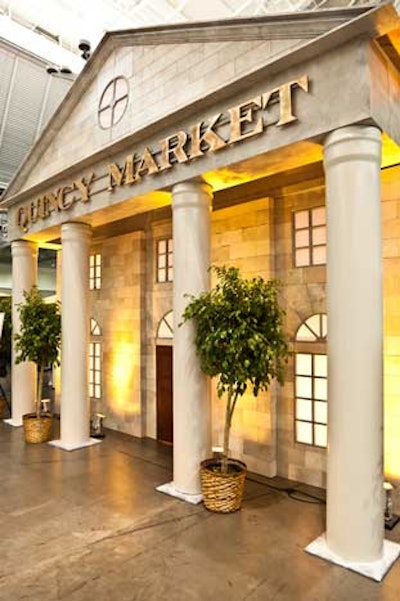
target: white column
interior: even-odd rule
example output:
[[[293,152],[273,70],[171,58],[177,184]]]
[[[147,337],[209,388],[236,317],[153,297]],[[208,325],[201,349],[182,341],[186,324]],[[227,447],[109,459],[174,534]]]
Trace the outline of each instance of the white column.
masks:
[[[38,248],[34,242],[23,240],[18,240],[11,243],[12,261],[12,321],[13,335],[20,331],[20,319],[17,306],[24,301],[24,291],[28,292],[37,285],[38,275],[37,261],[38,257]],[[12,372],[11,377],[12,399],[12,418],[4,421],[14,426],[22,426],[22,415],[34,411],[35,407],[36,383],[36,366],[31,362],[25,362],[15,365],[15,345],[13,341],[12,350]]]
[[[383,501],[383,378],[382,373],[383,351],[382,271],[380,169],[381,159],[381,133],[376,127],[352,126],[335,131],[328,136],[325,143],[325,165],[327,198],[328,254],[327,286],[328,316],[329,430],[327,524],[327,545],[336,553],[348,560],[359,562],[377,561],[382,555],[384,532]]]
[[[200,494],[199,463],[211,453],[211,416],[208,378],[201,372],[194,344],[194,323],[187,323],[179,327],[183,310],[189,301],[185,294],[197,295],[210,288],[210,216],[212,196],[212,189],[208,184],[197,182],[184,182],[173,187],[172,194],[174,254],[174,282],[173,305],[175,325],[174,330],[174,365],[173,370],[174,410],[174,448],[173,481],[177,490],[190,495]]]
[[[328,457],[327,498],[327,533],[314,541],[305,550],[379,581],[399,555],[400,545],[384,539],[383,458],[383,358],[382,271],[380,175],[381,151],[381,132],[374,126],[351,126],[331,132],[326,139],[324,156],[327,202],[328,257],[327,268],[328,335]]]
[[[73,450],[100,442],[90,438],[90,421],[88,387],[89,300],[89,253],[91,233],[90,226],[82,223],[67,223],[62,225],[61,231],[62,253],[62,297],[61,301],[62,325],[61,374],[60,440],[49,443],[67,450]]]
[[[208,378],[201,372],[194,344],[194,326],[190,321],[179,327],[182,320],[182,312],[189,301],[185,294],[196,295],[209,289],[210,243],[210,215],[212,195],[211,187],[205,183],[192,181],[178,184],[173,187],[172,196],[174,259],[174,285],[173,300],[174,322],[173,394],[174,432],[173,463],[173,483],[158,488],[162,491],[194,503],[201,501],[199,470],[199,462],[211,454],[211,431],[209,385]]]

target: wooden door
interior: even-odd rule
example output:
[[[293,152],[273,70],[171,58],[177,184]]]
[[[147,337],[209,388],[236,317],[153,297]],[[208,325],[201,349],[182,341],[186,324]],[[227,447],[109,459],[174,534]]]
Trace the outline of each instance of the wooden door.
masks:
[[[172,346],[156,346],[156,384],[157,406],[157,440],[169,444],[173,444],[173,389],[172,366],[173,350]]]

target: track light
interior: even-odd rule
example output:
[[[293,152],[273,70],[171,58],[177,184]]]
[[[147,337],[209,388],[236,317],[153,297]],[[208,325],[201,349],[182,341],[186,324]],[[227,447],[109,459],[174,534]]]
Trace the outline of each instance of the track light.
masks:
[[[71,70],[68,66],[63,66],[59,67],[54,65],[49,65],[46,67],[46,71],[49,75],[54,76],[58,76],[63,77],[66,79],[71,80],[72,77],[73,79],[73,74]]]

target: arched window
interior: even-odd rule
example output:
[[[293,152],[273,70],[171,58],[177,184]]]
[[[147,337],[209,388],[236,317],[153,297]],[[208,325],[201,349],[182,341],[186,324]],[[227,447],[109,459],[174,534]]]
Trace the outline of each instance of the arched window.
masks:
[[[318,313],[311,316],[300,325],[295,336],[295,362],[294,366],[295,376],[295,442],[321,447],[327,447],[327,380],[328,376],[326,348],[327,332],[327,314]]]
[[[157,339],[172,340],[173,338],[174,324],[174,320],[173,311],[168,311],[170,312],[166,313],[160,321],[157,330]]]
[[[101,336],[101,331],[100,327],[98,323],[95,319],[91,318],[90,321],[90,332],[91,336]]]
[[[89,394],[90,398],[101,399],[101,384],[102,366],[101,347],[101,343],[98,338],[101,336],[101,328],[95,319],[91,318],[90,321],[90,328],[91,340],[89,344]]]

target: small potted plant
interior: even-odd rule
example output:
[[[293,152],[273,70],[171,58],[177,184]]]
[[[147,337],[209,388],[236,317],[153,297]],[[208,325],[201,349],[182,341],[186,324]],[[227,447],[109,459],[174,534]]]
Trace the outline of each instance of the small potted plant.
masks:
[[[20,332],[15,335],[16,363],[20,363],[24,361],[33,361],[37,367],[37,382],[35,403],[36,409],[35,413],[30,413],[23,416],[24,433],[26,442],[38,443],[50,440],[52,432],[53,415],[41,411],[41,401],[44,371],[47,366],[59,365],[59,352],[61,344],[61,319],[59,303],[46,303],[35,286],[31,291],[24,293],[24,302],[18,306],[20,321]]]
[[[267,390],[274,377],[282,384],[288,349],[283,330],[284,313],[278,303],[278,285],[274,280],[266,281],[259,277],[248,279],[242,277],[236,267],[213,267],[217,275],[217,285],[211,290],[203,293],[196,297],[190,296],[190,301],[182,314],[184,322],[194,320],[196,349],[202,371],[209,376],[217,378],[217,397],[226,396],[223,450],[221,459],[207,459],[201,463],[200,472],[204,504],[207,509],[226,513],[240,509],[246,471],[245,463],[229,458],[229,441],[233,415],[238,400],[249,386],[256,397],[261,390]]]

